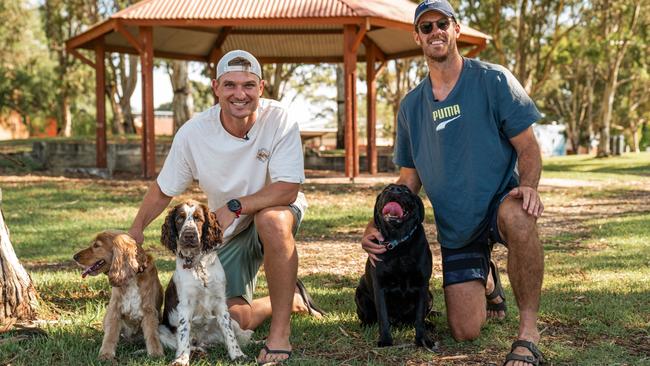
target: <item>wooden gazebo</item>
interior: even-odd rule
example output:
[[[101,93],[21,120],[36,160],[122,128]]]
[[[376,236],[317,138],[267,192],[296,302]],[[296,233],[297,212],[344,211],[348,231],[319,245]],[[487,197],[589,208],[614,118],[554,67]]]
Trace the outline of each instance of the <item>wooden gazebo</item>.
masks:
[[[326,63],[343,62],[345,79],[345,174],[349,177],[359,176],[359,154],[357,126],[356,81],[356,63],[359,58],[367,63],[368,103],[367,107],[368,155],[368,167],[371,174],[377,173],[375,133],[376,75],[382,71],[387,60],[420,55],[421,51],[412,38],[414,12],[416,4],[406,0],[143,0],[117,13],[66,42],[67,50],[96,70],[97,136],[97,167],[107,167],[106,123],[104,89],[106,51],[139,55],[141,60],[143,135],[142,143],[143,173],[147,179],[155,176],[155,153],[153,89],[153,57],[206,62],[213,66],[225,52],[235,49],[244,49],[252,53],[263,63]],[[470,58],[486,47],[489,36],[462,25],[459,45]],[[94,61],[80,53],[79,49],[94,50]]]

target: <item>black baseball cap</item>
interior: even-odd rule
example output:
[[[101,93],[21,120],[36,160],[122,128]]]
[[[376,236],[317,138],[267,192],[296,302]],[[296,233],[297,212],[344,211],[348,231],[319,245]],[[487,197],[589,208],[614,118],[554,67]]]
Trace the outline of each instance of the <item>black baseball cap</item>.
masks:
[[[414,24],[417,24],[420,17],[425,13],[431,11],[436,11],[448,17],[456,19],[456,16],[453,7],[445,0],[425,0],[418,5],[415,11]]]

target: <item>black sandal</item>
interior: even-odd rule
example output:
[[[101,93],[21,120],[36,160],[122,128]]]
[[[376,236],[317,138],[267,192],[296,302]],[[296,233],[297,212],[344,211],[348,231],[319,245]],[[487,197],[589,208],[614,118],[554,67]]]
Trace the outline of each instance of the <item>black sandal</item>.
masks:
[[[265,352],[265,356],[271,354],[278,354],[287,355],[288,357],[284,359],[280,360],[270,361],[265,362],[257,361],[257,365],[263,366],[264,365],[275,365],[287,362],[290,358],[292,354],[292,351],[285,350],[281,350],[269,349],[266,343],[263,347],[263,349],[266,353]]]
[[[528,363],[534,366],[538,366],[544,364],[544,360],[541,351],[537,348],[533,342],[522,340],[518,340],[512,343],[511,352],[507,354],[503,366],[504,366],[511,361],[520,361]],[[533,355],[523,355],[512,353],[518,347],[523,347],[529,350]]]
[[[300,279],[297,279],[296,286],[298,287],[299,293],[308,309],[309,315],[315,315],[316,312],[323,316],[327,313],[323,310],[316,304],[307,291],[307,290],[303,283]]]
[[[502,311],[507,312],[506,298],[500,279],[499,273],[495,263],[491,259],[489,263],[490,264],[491,272],[494,284],[494,288],[492,292],[486,296],[487,303],[487,307],[486,307],[488,311]],[[502,298],[502,302],[498,303],[491,303],[490,300],[493,300],[498,297]]]

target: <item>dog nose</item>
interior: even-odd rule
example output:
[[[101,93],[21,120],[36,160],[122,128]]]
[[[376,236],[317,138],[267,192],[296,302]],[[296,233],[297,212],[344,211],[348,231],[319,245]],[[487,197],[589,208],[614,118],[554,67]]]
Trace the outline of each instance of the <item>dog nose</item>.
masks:
[[[193,232],[189,231],[191,232],[184,232],[181,237],[184,243],[188,246],[194,246],[198,245],[197,234]]]
[[[73,260],[78,261],[79,259],[79,255],[78,253],[73,256]]]

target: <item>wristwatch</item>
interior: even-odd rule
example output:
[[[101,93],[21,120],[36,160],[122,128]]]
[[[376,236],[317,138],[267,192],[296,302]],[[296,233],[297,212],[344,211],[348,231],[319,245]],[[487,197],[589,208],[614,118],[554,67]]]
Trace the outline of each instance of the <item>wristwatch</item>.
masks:
[[[236,218],[239,218],[241,214],[242,210],[241,202],[237,199],[232,199],[227,202],[227,208],[236,215]]]

